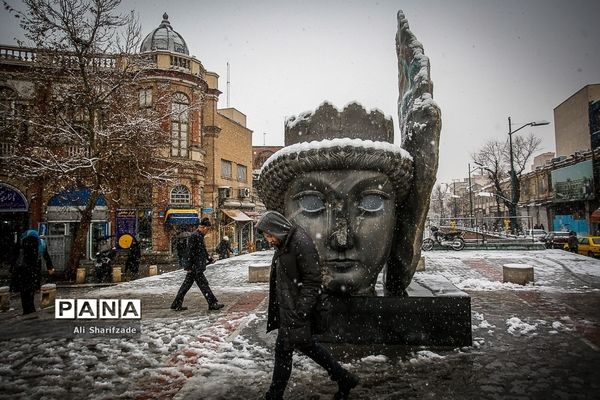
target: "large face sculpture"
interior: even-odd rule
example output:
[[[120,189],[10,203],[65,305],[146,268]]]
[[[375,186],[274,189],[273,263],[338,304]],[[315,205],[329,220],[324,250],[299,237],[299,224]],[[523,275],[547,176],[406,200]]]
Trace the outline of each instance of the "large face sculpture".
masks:
[[[316,244],[325,272],[325,285],[330,291],[359,295],[372,294],[378,275],[389,257],[394,228],[396,221],[395,207],[396,195],[392,184],[388,176],[374,171],[350,170],[316,171],[303,174],[292,181],[286,191],[284,204],[285,214],[294,222],[306,229]]]

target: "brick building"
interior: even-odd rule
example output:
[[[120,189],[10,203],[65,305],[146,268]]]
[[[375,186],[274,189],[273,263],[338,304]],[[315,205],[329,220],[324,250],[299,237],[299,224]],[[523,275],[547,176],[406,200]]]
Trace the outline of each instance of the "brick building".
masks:
[[[169,157],[177,161],[179,167],[167,183],[145,183],[129,187],[120,187],[107,198],[102,197],[97,200],[87,238],[85,258],[89,260],[94,258],[99,237],[111,235],[118,237],[124,233],[129,233],[141,240],[144,256],[168,262],[175,253],[174,238],[181,232],[197,224],[201,216],[208,216],[221,228],[222,214],[215,189],[229,184],[231,197],[241,201],[231,206],[232,210],[245,209],[251,213],[253,208],[250,196],[243,196],[252,189],[251,168],[252,159],[251,132],[246,126],[245,115],[234,109],[218,110],[218,75],[205,69],[200,60],[190,55],[186,42],[171,26],[168,15],[164,13],[162,22],[146,36],[141,45],[140,52],[150,63],[143,73],[138,86],[139,108],[155,107],[158,99],[169,98],[170,115],[160,125],[172,138],[171,147],[159,153],[156,157]],[[4,250],[14,241],[18,233],[30,226],[39,229],[47,235],[50,251],[56,267],[62,269],[67,258],[73,233],[79,221],[78,207],[89,191],[86,187],[71,188],[64,193],[55,193],[40,182],[31,182],[0,176],[0,244]],[[35,95],[31,77],[36,50],[11,46],[0,46],[0,103],[3,109],[0,125],[5,126],[8,113],[24,113]],[[233,175],[225,179],[221,170],[221,159],[231,162]],[[10,144],[0,137],[0,154],[11,152]],[[224,229],[216,230],[213,241],[217,241]],[[252,236],[251,226],[245,230]]]
[[[216,229],[206,237],[208,249],[213,249],[224,236],[228,237],[234,251],[240,252],[248,250],[248,244],[254,243],[254,229],[256,200],[252,190],[252,131],[246,127],[246,116],[234,108],[217,109],[216,118],[216,123],[220,130],[218,134],[209,133],[205,136],[207,152],[206,162],[207,166],[207,179],[208,183],[205,188],[205,207],[202,213],[213,218],[216,223]]]

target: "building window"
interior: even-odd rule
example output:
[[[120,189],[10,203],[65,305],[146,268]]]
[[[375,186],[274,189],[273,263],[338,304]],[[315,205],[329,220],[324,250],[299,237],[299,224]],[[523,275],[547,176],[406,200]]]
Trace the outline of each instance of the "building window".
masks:
[[[139,107],[142,108],[151,107],[152,105],[152,89],[142,89],[138,91],[139,97]]]
[[[228,179],[232,179],[232,165],[231,161],[221,160],[221,177],[224,178]]]
[[[187,205],[191,204],[191,195],[189,189],[185,186],[181,185],[175,187],[171,190],[170,203],[174,205]]]
[[[2,143],[2,152],[8,151],[11,155],[14,151],[14,142],[17,138],[19,134],[26,135],[28,128],[28,122],[26,116],[28,112],[26,104],[22,102],[19,102],[17,94],[15,91],[7,87],[0,87],[0,140]]]
[[[188,144],[189,122],[189,98],[184,94],[179,92],[174,94],[171,109],[171,130],[172,140],[171,155],[174,157],[188,157]]]
[[[246,182],[247,180],[247,167],[243,165],[237,165],[237,180],[241,182]]]

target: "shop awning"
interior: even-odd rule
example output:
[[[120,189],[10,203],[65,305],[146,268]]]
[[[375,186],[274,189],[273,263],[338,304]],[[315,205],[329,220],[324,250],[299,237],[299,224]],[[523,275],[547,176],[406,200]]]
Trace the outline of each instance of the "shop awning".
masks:
[[[237,222],[251,222],[254,220],[241,211],[237,209],[221,209],[222,212],[232,219]]]
[[[174,225],[198,225],[199,223],[198,211],[195,209],[169,209],[166,213],[166,223]]]
[[[28,209],[28,204],[27,200],[20,190],[10,185],[4,183],[0,183],[0,212],[26,212]]]
[[[85,207],[91,194],[91,189],[84,187],[74,187],[65,190],[55,195],[49,200],[48,205],[50,207]],[[105,199],[102,195],[99,195],[96,200],[95,207],[106,207],[107,203]]]
[[[256,222],[258,222],[261,216],[261,214],[255,211],[244,211],[244,214],[248,215],[250,217]]]
[[[590,222],[595,223],[600,223],[600,208],[598,208],[592,213],[590,218]]]

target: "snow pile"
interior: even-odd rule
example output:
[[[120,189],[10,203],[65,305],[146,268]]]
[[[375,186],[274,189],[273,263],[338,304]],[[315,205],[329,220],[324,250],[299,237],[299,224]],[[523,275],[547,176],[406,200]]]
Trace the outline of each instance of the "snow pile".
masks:
[[[473,316],[474,322],[472,325],[472,330],[495,328],[496,326],[492,324],[485,320],[484,315],[479,313],[475,312]],[[494,331],[490,330],[487,332],[491,333]]]
[[[410,359],[409,361],[411,364],[415,364],[433,361],[437,361],[447,358],[444,356],[442,356],[438,354],[428,350],[422,350],[416,352],[415,357]]]
[[[507,330],[511,335],[516,336],[524,336],[529,334],[536,335],[535,331],[536,331],[538,324],[528,324],[522,321],[517,317],[512,317],[506,321]]]
[[[384,355],[372,355],[370,356],[364,357],[360,360],[361,362],[372,363],[384,363],[388,362],[388,358]]]

